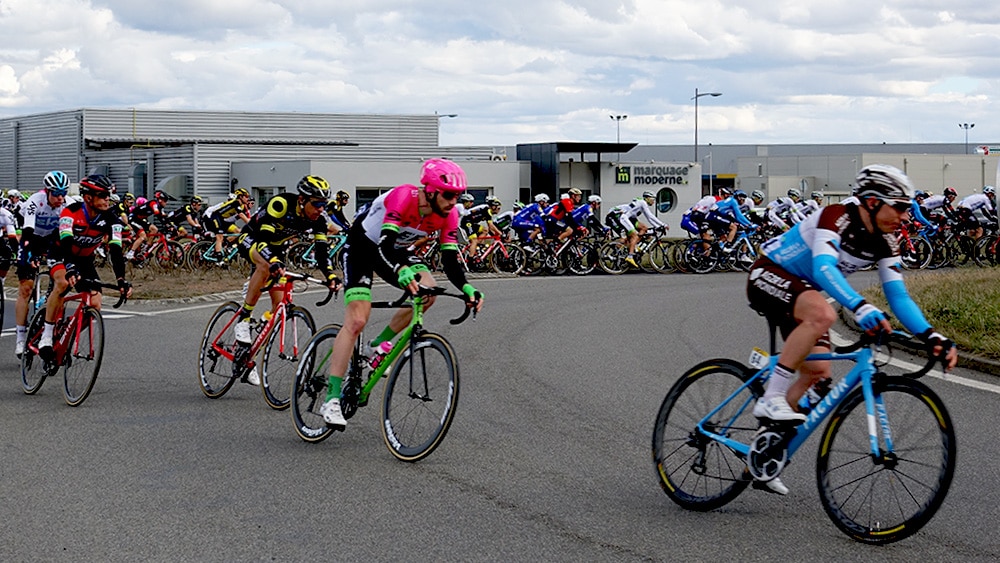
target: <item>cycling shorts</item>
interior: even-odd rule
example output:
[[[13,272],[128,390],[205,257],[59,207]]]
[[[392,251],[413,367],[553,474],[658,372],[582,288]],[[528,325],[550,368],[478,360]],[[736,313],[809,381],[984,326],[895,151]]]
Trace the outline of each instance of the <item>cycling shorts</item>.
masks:
[[[364,233],[363,227],[355,228],[362,222],[356,222],[354,227],[348,233],[346,242],[340,254],[345,292],[344,295],[345,303],[358,300],[371,301],[371,289],[373,282],[373,274],[376,273],[391,286],[402,289],[398,282],[398,275],[390,266],[380,259],[378,245],[370,240]],[[413,268],[419,272],[429,272],[429,268],[415,255],[409,254],[404,264]]]
[[[747,285],[747,295],[750,307],[763,316],[779,328],[783,339],[787,339],[788,335],[798,324],[794,316],[794,304],[799,295],[807,291],[818,291],[810,283],[788,272],[766,257],[759,257],[751,268]],[[830,338],[827,332],[816,342],[829,348]]]

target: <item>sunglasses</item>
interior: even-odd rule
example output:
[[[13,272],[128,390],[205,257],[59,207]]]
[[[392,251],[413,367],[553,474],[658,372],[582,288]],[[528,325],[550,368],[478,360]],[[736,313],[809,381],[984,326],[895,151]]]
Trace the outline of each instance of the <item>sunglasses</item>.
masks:
[[[92,193],[93,197],[100,199],[107,199],[111,197],[111,193]]]
[[[453,201],[458,198],[460,194],[456,192],[452,192],[440,191],[439,194],[442,198],[448,201]]]
[[[896,212],[902,213],[911,210],[911,202],[896,201],[889,204]]]
[[[312,200],[308,202],[312,206],[318,209],[324,209],[327,205],[327,201],[323,200]]]
[[[68,194],[68,190],[51,190],[48,192],[50,196],[55,197],[64,197]]]

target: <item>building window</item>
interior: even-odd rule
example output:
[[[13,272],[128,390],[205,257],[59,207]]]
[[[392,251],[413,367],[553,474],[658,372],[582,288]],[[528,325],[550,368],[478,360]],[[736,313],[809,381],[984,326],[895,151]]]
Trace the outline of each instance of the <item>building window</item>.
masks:
[[[670,188],[661,188],[656,195],[656,213],[668,213],[675,207],[677,200],[677,196],[674,190]]]
[[[379,197],[383,193],[392,189],[387,187],[381,188],[364,188],[356,187],[355,208],[359,210]]]

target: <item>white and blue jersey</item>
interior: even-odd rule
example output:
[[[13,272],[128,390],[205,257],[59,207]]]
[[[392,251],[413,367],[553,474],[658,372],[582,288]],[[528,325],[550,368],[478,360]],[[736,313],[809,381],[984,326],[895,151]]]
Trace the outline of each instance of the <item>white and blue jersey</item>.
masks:
[[[922,334],[931,327],[919,308],[908,295],[902,280],[898,241],[896,233],[872,233],[865,228],[856,205],[834,204],[811,215],[785,233],[769,240],[761,247],[762,254],[786,271],[825,291],[838,302],[853,312],[865,299],[848,284],[846,276],[873,263],[877,264],[880,280],[891,309],[906,328],[914,334]]]

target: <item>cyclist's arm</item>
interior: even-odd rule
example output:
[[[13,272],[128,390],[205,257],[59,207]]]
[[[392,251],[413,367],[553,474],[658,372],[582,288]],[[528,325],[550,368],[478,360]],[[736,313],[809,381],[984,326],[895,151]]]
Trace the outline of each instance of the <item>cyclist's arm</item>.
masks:
[[[841,237],[834,224],[827,228],[824,219],[831,218],[835,221],[841,214],[835,211],[831,212],[824,211],[816,228],[812,245],[812,277],[822,289],[842,305],[853,311],[864,301],[863,297],[851,287],[838,265],[841,241]]]
[[[644,200],[640,200],[641,202],[640,208],[642,213],[644,217],[650,224],[650,226],[658,228],[662,228],[666,227],[666,224],[659,220],[652,211],[649,206]]]
[[[913,219],[926,226],[931,224],[929,219],[923,214],[921,207],[914,199],[911,204],[911,215]]]
[[[893,256],[879,261],[878,266],[879,275],[886,298],[892,311],[907,330],[914,334],[919,335],[927,333],[931,327],[919,307],[908,294],[900,272],[902,267],[897,256]]]

